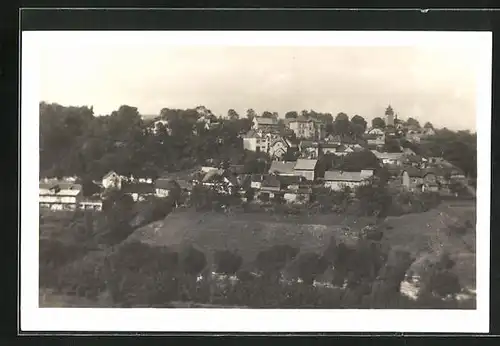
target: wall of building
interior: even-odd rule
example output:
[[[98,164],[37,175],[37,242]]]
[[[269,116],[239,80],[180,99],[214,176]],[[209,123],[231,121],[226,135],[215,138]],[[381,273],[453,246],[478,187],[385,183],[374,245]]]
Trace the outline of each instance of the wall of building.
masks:
[[[294,175],[298,176],[302,176],[308,180],[311,181],[313,181],[315,177],[315,172],[311,170],[295,170],[294,173]]]
[[[346,187],[351,187],[349,188],[354,189],[362,184],[360,183],[362,182],[355,182],[337,181],[325,181],[325,186],[326,188],[330,188],[332,190],[339,191]]]
[[[169,190],[167,189],[157,188],[156,187],[155,192],[158,197],[168,197],[169,193]]]
[[[39,203],[43,203],[56,204],[54,203],[61,204],[74,204],[78,203],[78,196],[67,196],[47,195],[43,195],[39,196]]]
[[[243,138],[243,148],[247,150],[254,151],[256,151],[256,142],[257,138]]]

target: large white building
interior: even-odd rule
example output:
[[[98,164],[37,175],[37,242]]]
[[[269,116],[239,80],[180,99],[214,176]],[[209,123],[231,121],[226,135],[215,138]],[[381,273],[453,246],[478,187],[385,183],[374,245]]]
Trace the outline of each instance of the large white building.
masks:
[[[254,117],[252,127],[253,130],[259,130],[265,132],[273,132],[277,131],[279,127],[278,122],[276,118],[260,117]]]
[[[57,181],[50,182],[39,182],[39,206],[45,208],[49,208],[52,210],[73,210],[78,207],[81,197],[82,187],[81,185],[67,182]]]
[[[322,140],[325,135],[325,128],[324,124],[320,121],[312,118],[307,118],[300,116],[294,119],[290,119],[288,122],[288,126],[295,134],[297,138],[307,139]]]
[[[358,172],[348,172],[337,170],[331,171],[325,171],[324,182],[325,187],[338,191],[346,187],[353,189],[367,182],[369,178],[373,176],[373,170],[362,170]]]

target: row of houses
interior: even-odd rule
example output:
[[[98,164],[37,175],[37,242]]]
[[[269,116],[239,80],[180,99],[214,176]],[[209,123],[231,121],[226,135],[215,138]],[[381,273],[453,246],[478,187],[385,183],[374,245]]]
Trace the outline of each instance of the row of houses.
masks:
[[[87,210],[89,209],[98,211],[102,210],[102,200],[98,197],[83,197],[82,192],[82,185],[66,181],[54,181],[44,181],[39,183],[39,203],[40,207],[55,210],[68,210],[83,209]]]

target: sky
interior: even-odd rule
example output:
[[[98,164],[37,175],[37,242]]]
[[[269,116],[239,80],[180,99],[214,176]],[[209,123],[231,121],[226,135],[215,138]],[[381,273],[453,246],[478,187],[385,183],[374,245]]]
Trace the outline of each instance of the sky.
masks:
[[[312,110],[334,114],[343,112],[351,116],[359,114],[369,121],[375,117],[384,115],[385,109],[389,103],[402,120],[412,116],[422,123],[429,121],[435,126],[475,131],[478,57],[481,53],[467,45],[397,46],[292,46],[180,45],[118,42],[105,44],[98,42],[87,41],[80,44],[62,44],[56,42],[40,45],[40,96],[43,101],[75,106],[92,105],[96,115],[106,115],[124,104],[136,107],[142,115],[158,115],[162,108],[193,108],[202,104],[218,115],[225,115],[231,107],[243,116],[249,107],[260,113],[264,111],[278,112],[282,117],[288,111]]]

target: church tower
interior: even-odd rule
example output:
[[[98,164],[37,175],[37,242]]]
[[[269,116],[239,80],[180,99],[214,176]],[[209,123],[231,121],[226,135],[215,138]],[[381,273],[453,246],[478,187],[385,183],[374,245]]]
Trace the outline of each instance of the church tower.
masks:
[[[394,111],[391,106],[392,105],[389,105],[386,110],[385,113],[385,120],[386,126],[394,126]]]

